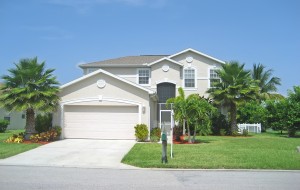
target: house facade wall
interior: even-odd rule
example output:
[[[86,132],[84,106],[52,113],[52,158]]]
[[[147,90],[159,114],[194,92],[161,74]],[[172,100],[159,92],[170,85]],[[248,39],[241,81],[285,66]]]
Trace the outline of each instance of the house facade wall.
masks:
[[[181,66],[177,64],[175,64],[169,61],[165,60],[164,61],[157,63],[151,66],[151,89],[152,89],[156,91],[157,85],[158,84],[162,82],[168,82],[175,83],[177,87],[180,87],[182,82],[181,82],[182,80],[180,76],[181,70]],[[169,68],[169,70],[167,71],[163,71],[163,66],[168,66]]]
[[[107,105],[112,106],[136,106],[140,105],[145,108],[145,112],[141,113],[141,123],[144,123],[150,126],[150,107],[149,102],[152,101],[147,91],[142,90],[136,87],[102,73],[99,73],[95,75],[87,78],[69,86],[63,88],[59,95],[61,99],[61,105],[69,101],[79,100],[79,102],[70,103],[73,105],[86,105],[103,106]],[[61,125],[61,111],[62,113],[61,106],[55,114],[54,113],[53,125]],[[104,88],[99,88],[97,85],[97,81],[100,79],[105,80],[106,84]],[[90,99],[94,99],[91,101],[82,101],[80,100]],[[135,103],[134,105],[129,102]]]
[[[1,108],[0,111],[0,119],[4,119],[6,117],[10,117],[10,123],[7,128],[7,130],[12,129],[24,129],[26,124],[25,114],[24,116],[23,112],[9,112],[4,109]]]
[[[148,67],[144,65],[143,66],[129,67],[100,67],[100,68],[113,74],[135,83],[138,84],[138,69],[143,68],[148,68],[151,70],[150,79],[150,85],[143,85],[143,86],[155,91],[156,89],[157,83],[164,82],[170,82],[176,84],[176,88],[183,87],[184,90],[187,96],[188,95],[195,93],[206,96],[207,98],[208,94],[206,92],[209,87],[210,89],[210,69],[217,69],[221,68],[222,63],[198,54],[192,51],[188,51],[170,58],[176,61],[183,65],[183,67],[175,63],[165,60],[152,65],[153,66]],[[183,68],[194,68],[196,71],[196,86],[193,88],[185,88],[184,85]],[[169,70],[166,72],[161,69],[165,65],[169,66]],[[190,63],[185,59],[188,57],[192,57],[193,61]],[[86,74],[87,69],[85,69]],[[176,95],[178,93],[176,90]]]
[[[208,95],[206,92],[210,86],[210,69],[220,69],[222,64],[218,62],[200,55],[193,52],[188,51],[188,52],[183,53],[174,57],[172,57],[172,59],[179,62],[183,64],[183,69],[186,68],[190,67],[196,69],[197,77],[196,75],[197,84],[196,88],[184,88],[186,95],[189,95],[194,93],[198,93],[207,97]],[[193,61],[189,64],[186,59],[188,57],[192,57]],[[182,86],[183,84],[183,77],[182,79]]]

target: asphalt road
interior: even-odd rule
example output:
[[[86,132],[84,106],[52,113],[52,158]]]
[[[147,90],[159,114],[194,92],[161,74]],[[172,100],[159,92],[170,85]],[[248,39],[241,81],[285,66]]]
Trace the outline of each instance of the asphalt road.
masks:
[[[3,190],[49,189],[80,190],[87,189],[91,190],[96,189],[121,189],[125,190],[130,189],[170,189],[174,190],[181,189],[195,189],[199,190],[206,189],[212,190],[217,189],[227,190],[241,189],[245,190],[250,189],[263,189],[282,190],[286,189],[293,190],[300,190],[300,171],[236,171],[196,170],[162,170],[140,169],[135,170],[109,169],[96,169],[78,168],[56,167],[42,167],[20,166],[0,166],[0,189]]]

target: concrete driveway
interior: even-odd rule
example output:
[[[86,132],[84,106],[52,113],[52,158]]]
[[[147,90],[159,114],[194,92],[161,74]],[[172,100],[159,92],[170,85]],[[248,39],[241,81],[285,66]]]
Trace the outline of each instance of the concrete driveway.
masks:
[[[70,167],[98,168],[134,168],[130,166],[121,163],[121,160],[126,153],[130,150],[135,143],[135,141],[131,140],[99,140],[77,139],[67,139],[58,141],[44,145],[32,150],[19,154],[15,156],[0,160],[0,165],[11,165],[34,166],[47,166]]]

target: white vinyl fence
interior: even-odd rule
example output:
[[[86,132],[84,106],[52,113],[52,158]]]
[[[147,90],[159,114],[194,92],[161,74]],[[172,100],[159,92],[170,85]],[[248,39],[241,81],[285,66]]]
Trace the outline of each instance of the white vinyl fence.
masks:
[[[238,124],[239,133],[242,133],[243,130],[246,129],[249,131],[247,132],[257,133],[261,133],[261,123],[253,124],[248,124],[244,123],[242,124]]]

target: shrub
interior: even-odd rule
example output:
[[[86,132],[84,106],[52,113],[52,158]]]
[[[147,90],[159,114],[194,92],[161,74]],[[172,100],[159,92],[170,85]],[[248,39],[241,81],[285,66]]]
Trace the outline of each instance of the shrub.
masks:
[[[268,115],[265,103],[262,104],[255,101],[250,101],[238,107],[237,114],[237,122],[240,123],[261,123],[262,125],[262,131],[265,132],[267,126],[266,119]]]
[[[248,136],[248,130],[247,129],[243,129],[242,134],[244,136]]]
[[[224,136],[226,133],[226,131],[229,131],[230,127],[229,122],[226,117],[226,116],[219,112],[217,112],[213,114],[211,119],[212,123],[212,131],[214,135],[218,135]],[[224,135],[221,134],[221,129],[224,133],[225,131]]]
[[[226,134],[226,130],[224,129],[220,129],[220,136],[225,136]]]
[[[46,132],[43,132],[39,134],[33,135],[30,136],[30,140],[35,143],[36,143],[40,141],[54,141],[56,139],[58,132],[57,134],[56,129],[52,129]]]
[[[38,134],[34,135],[31,135],[30,137],[30,141],[36,143],[38,143],[41,139],[40,135]]]
[[[8,124],[9,126],[9,121],[5,120],[0,120],[0,133],[4,133],[6,131]]]
[[[20,133],[18,134],[14,134],[6,140],[3,142],[10,143],[22,143],[24,140],[24,133]]]
[[[232,136],[237,137],[235,136],[239,136],[241,135],[237,132],[239,131],[233,131],[232,134]]]
[[[52,126],[52,114],[48,113],[50,114],[38,114],[35,121],[35,128],[38,133],[46,132],[50,130]]]
[[[161,129],[157,127],[156,128],[152,128],[150,134],[150,139],[152,142],[156,142],[160,141],[161,135]]]
[[[138,142],[139,141],[146,141],[148,137],[149,132],[148,129],[147,125],[145,124],[138,124],[134,127],[135,129],[135,136]]]
[[[57,137],[60,137],[61,136],[62,128],[59,126],[53,126],[52,129],[54,129],[56,131],[57,135]]]

